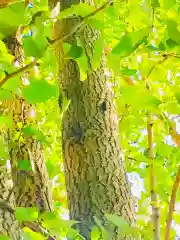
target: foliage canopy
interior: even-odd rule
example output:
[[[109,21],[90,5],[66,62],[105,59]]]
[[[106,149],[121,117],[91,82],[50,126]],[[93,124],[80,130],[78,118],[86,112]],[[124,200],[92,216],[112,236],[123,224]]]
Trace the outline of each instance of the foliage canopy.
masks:
[[[43,225],[50,230],[51,235],[58,235],[60,240],[67,234],[78,234],[70,227],[75,222],[62,220],[58,214],[63,215],[67,208],[63,170],[63,164],[61,154],[61,134],[59,130],[61,126],[61,118],[68,105],[68,101],[64,99],[60,114],[58,104],[57,68],[53,48],[54,41],[52,35],[53,23],[55,19],[67,18],[76,15],[82,17],[82,24],[88,24],[100,31],[99,39],[95,42],[94,53],[91,63],[94,70],[99,67],[102,51],[106,53],[107,67],[104,72],[109,78],[109,86],[113,88],[118,113],[121,139],[121,146],[125,157],[126,165],[131,177],[137,176],[134,185],[143,180],[144,186],[138,200],[138,228],[143,240],[152,239],[152,223],[150,219],[150,198],[151,188],[149,179],[152,160],[148,153],[148,135],[147,124],[152,121],[153,129],[153,174],[156,178],[155,190],[158,195],[157,205],[160,211],[161,239],[164,239],[169,202],[174,181],[178,170],[180,151],[180,130],[179,126],[180,96],[180,1],[176,0],[115,0],[95,13],[96,10],[105,3],[101,0],[94,0],[94,7],[83,2],[55,15],[50,11],[47,0],[35,0],[27,5],[21,1],[15,2],[0,10],[0,101],[12,101],[15,94],[21,94],[30,104],[36,104],[36,116],[31,116],[37,119],[38,125],[30,125],[23,128],[23,123],[19,123],[24,135],[34,136],[38,140],[44,144],[48,170],[50,177],[53,182],[53,198],[55,202],[57,214],[48,214],[41,216],[33,209],[26,209],[20,208],[16,209],[16,216],[19,221],[32,221],[44,217]],[[25,59],[24,63],[26,67],[22,72],[20,67],[12,64],[14,57],[9,52],[3,40],[19,29],[21,33]],[[79,67],[82,81],[86,79],[88,65],[82,42],[78,41],[72,44],[63,43],[67,58],[75,59]],[[9,129],[12,127],[12,114],[5,115],[1,111],[0,122],[1,130],[6,124]],[[24,239],[45,239],[38,233],[34,233],[25,227],[24,232]],[[125,231],[127,226],[121,219],[114,216],[107,215],[108,220],[114,223]],[[2,164],[9,157],[1,137],[0,138],[0,159]],[[106,231],[96,219],[97,226],[92,232],[92,240],[99,239],[99,231]],[[26,70],[30,71],[29,80],[27,86],[22,86],[20,77]],[[174,225],[180,223],[180,214],[177,208],[173,215]],[[29,170],[29,164],[26,160],[23,165],[19,168]],[[172,238],[176,235],[174,228],[171,232]],[[175,201],[180,202],[180,194]],[[139,194],[136,188],[135,195]]]

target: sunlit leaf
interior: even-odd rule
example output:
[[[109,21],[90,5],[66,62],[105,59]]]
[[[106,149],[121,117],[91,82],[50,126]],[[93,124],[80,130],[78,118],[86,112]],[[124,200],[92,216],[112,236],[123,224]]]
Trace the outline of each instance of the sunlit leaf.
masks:
[[[0,29],[1,35],[2,33],[4,37],[7,36],[12,33],[15,32],[20,25],[23,24],[27,23],[29,18],[28,17],[25,13],[26,8],[24,3],[23,1],[19,1],[10,5],[9,7],[0,9]]]
[[[122,68],[120,71],[126,75],[129,76],[131,76],[137,73],[137,70],[136,69]]]
[[[169,19],[168,21],[167,19],[167,28],[169,36],[169,37],[177,43],[180,43],[180,34],[178,30],[177,29],[177,23],[174,21]]]
[[[59,233],[60,233],[62,229],[68,229],[76,223],[77,223],[77,221],[69,220],[65,220],[60,218],[60,217],[53,213],[47,212],[46,212],[42,214],[41,213],[40,218],[43,222],[42,222],[44,227],[54,232]]]
[[[32,127],[34,126],[27,126],[29,125],[25,126],[23,129],[23,132],[25,136],[34,136],[36,139],[37,140],[41,142],[47,142],[46,136],[44,135],[42,131],[38,128]]]
[[[45,37],[41,36],[38,36],[34,38],[32,37],[23,38],[23,46],[25,54],[27,57],[32,56],[32,57],[41,58],[44,54],[47,47],[47,39]]]
[[[175,95],[177,101],[180,106],[180,92],[176,92]]]
[[[32,168],[30,160],[21,160],[19,159],[18,165],[18,169],[21,170],[28,170],[26,171],[32,170]]]
[[[39,233],[37,233],[26,227],[22,230],[24,230],[23,235],[23,239],[26,240],[45,240],[45,238]]]
[[[107,231],[104,227],[101,222],[98,218],[94,216],[94,218],[95,222],[101,231],[103,239],[103,240],[107,240],[109,237],[109,235]]]
[[[141,29],[140,31],[128,33],[127,35],[122,36],[122,37],[119,43],[113,48],[112,53],[117,54],[123,57],[125,57],[129,55],[138,48],[140,44],[141,44],[145,41],[149,34],[149,28],[143,28],[145,29]]]
[[[161,1],[163,2],[163,6],[165,9],[169,9],[173,7],[176,3],[176,0],[170,0],[172,1],[166,0]]]
[[[67,57],[71,57],[73,59],[79,58],[83,53],[83,49],[80,47],[74,44],[72,45],[71,46],[71,47],[68,53],[67,52]]]
[[[123,35],[119,43],[113,48],[112,53],[117,54],[123,56],[127,56],[132,52],[133,46],[132,39],[127,35],[124,36]]]
[[[4,235],[0,235],[0,240],[10,240],[10,238],[9,237]]]
[[[32,80],[29,86],[25,87],[23,90],[23,94],[26,100],[30,103],[36,103],[45,102],[49,99],[53,97],[56,97],[56,86],[50,84],[49,85],[47,81],[43,80]]]
[[[91,234],[91,239],[94,240],[98,240],[100,238],[101,234],[101,233],[100,229],[96,226],[92,229]]]
[[[108,221],[112,222],[115,226],[119,227],[120,229],[129,228],[129,225],[126,221],[126,220],[121,217],[116,215],[106,214],[105,213],[105,217],[106,217]]]
[[[151,0],[151,5],[153,8],[160,7],[159,0]]]
[[[38,216],[38,212],[36,208],[28,208],[18,207],[15,209],[16,219],[21,222],[24,221],[33,221],[37,220]]]
[[[10,100],[14,97],[13,96],[12,92],[8,91],[10,90],[4,89],[0,89],[0,100]]]

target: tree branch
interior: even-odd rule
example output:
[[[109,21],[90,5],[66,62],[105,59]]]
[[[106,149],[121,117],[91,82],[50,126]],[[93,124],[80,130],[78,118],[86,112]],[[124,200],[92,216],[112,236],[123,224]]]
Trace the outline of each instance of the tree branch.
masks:
[[[153,141],[153,124],[149,115],[148,123],[147,123],[148,141],[148,150],[149,148],[148,154],[150,161],[149,173],[150,177],[150,187],[151,197],[152,215],[152,220],[154,236],[153,240],[160,240],[160,218],[159,209],[157,205],[157,195],[155,191],[155,184],[156,179],[155,178],[154,164],[154,160]]]
[[[38,65],[36,61],[32,62],[29,64],[23,67],[12,73],[8,74],[1,80],[0,84],[0,88],[10,79],[14,77],[16,77],[22,74],[26,71],[31,69],[36,65]]]
[[[82,18],[83,20],[84,21],[89,18],[94,16],[98,13],[103,10],[108,6],[112,4],[110,1],[106,1],[108,2],[105,2],[102,6],[98,8],[94,11],[92,13],[88,14]]]
[[[112,5],[112,2],[110,1],[106,1],[108,2],[105,2],[102,6],[98,8],[94,11],[93,12],[88,14],[85,16],[80,18],[80,22],[76,25],[74,27],[68,34],[64,36],[60,36],[54,39],[51,39],[47,38],[48,41],[50,45],[52,45],[56,43],[57,41],[61,41],[66,40],[66,39],[74,34],[84,22],[86,20],[91,17],[95,16],[98,13],[103,10],[108,6]]]
[[[169,211],[167,217],[166,227],[165,232],[165,240],[170,240],[170,234],[172,221],[174,209],[175,208],[176,196],[179,188],[180,182],[180,165],[177,173],[176,178],[174,182],[172,190],[171,197],[169,205]]]

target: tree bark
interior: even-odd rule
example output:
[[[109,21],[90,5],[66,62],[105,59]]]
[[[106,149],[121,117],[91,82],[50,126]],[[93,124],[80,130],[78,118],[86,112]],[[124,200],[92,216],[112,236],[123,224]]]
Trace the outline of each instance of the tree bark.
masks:
[[[6,206],[9,206],[14,207],[15,205],[15,197],[13,193],[12,192],[12,188],[13,184],[10,170],[8,170],[6,165],[4,166],[0,166],[0,236],[2,235],[10,237],[10,239],[15,240],[19,240],[21,235],[21,231],[20,226],[18,222],[15,217],[14,213]],[[2,132],[1,135],[2,137]]]
[[[75,219],[82,222],[77,227],[86,239],[90,239],[90,232],[94,224],[93,216],[98,217],[104,224],[106,219],[102,216],[106,213],[115,214],[121,216],[131,224],[135,222],[134,204],[129,184],[126,175],[124,164],[121,153],[119,139],[118,119],[113,102],[113,97],[112,90],[108,85],[108,80],[104,73],[105,62],[102,56],[101,67],[95,71],[91,69],[91,60],[93,53],[93,45],[98,36],[98,32],[86,25],[79,35],[84,43],[84,46],[89,65],[89,69],[86,80],[81,82],[79,68],[75,61],[64,59],[63,43],[60,41],[56,43],[55,50],[59,67],[59,76],[62,95],[71,100],[68,110],[64,113],[63,120],[63,137],[62,139],[67,192],[70,215],[70,219]],[[57,22],[54,28],[55,38],[68,34],[78,22],[71,19]],[[79,2],[72,0],[61,0],[61,10]],[[119,239],[115,229],[112,235],[112,239]],[[68,43],[74,41],[77,34],[68,39]]]
[[[41,211],[51,211],[53,207],[51,195],[51,190],[49,187],[49,179],[43,154],[43,146],[32,137],[27,137],[23,135],[23,127],[31,125],[34,120],[30,117],[30,112],[35,110],[33,106],[29,104],[20,96],[14,94],[14,99],[10,101],[2,101],[1,108],[1,113],[4,114],[11,112],[13,116],[13,125],[12,129],[4,128],[1,136],[3,136],[4,140],[9,146],[9,152],[11,163],[11,169],[9,172],[5,166],[0,166],[0,200],[12,206],[10,207],[37,207]],[[21,239],[21,227],[15,217],[14,212],[5,207],[0,203],[0,234],[8,235],[13,240],[17,240]],[[12,36],[5,40],[4,39],[11,54],[15,56],[15,61],[18,61],[21,66],[23,65],[23,50],[16,36]],[[19,162],[25,160],[30,160],[32,168],[32,170],[19,170]],[[9,187],[9,183],[11,180],[11,187]],[[22,126],[19,126],[20,122]]]
[[[35,113],[35,107],[25,101],[22,96],[18,96],[16,95],[10,105],[10,108],[13,115],[13,129],[11,132],[11,136],[9,136],[10,142],[10,152],[12,172],[16,202],[16,207],[37,207],[41,211],[52,211],[52,203],[51,192],[49,186],[49,179],[47,171],[43,154],[43,145],[36,141],[35,137],[27,136],[23,135],[23,128],[27,126],[31,126],[36,120],[31,117],[31,112],[34,111]],[[15,60],[16,60],[22,68],[24,60],[24,55],[20,40],[17,33],[15,37],[9,37],[7,40],[7,45],[11,54],[15,56]],[[23,170],[19,169],[20,161],[25,161],[29,160],[31,165],[32,170]],[[14,137],[19,133],[18,140]],[[18,123],[21,123],[22,127],[19,127]],[[23,77],[22,79],[22,87],[23,85]]]

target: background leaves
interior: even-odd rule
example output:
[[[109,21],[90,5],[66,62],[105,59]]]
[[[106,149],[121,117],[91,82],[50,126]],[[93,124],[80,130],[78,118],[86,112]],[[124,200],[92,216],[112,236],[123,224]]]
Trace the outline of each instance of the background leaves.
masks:
[[[180,9],[179,2],[174,0],[152,0],[148,1],[134,0],[127,1],[113,1],[113,5],[106,8],[85,21],[85,25],[89,25],[99,30],[99,38],[95,41],[93,55],[91,63],[93,69],[99,68],[102,54],[106,56],[106,68],[103,73],[108,77],[108,85],[113,92],[119,119],[121,145],[125,158],[125,163],[129,174],[133,173],[132,190],[137,195],[138,209],[137,213],[139,230],[135,230],[127,228],[129,232],[137,231],[148,239],[152,239],[152,231],[150,222],[149,201],[150,192],[149,183],[149,160],[147,156],[147,112],[151,112],[153,116],[155,167],[157,182],[156,188],[159,198],[159,203],[161,214],[162,236],[165,226],[169,198],[179,162],[180,122],[179,114],[180,110],[180,91],[179,87],[180,81],[180,32],[179,21]],[[27,136],[35,138],[43,145],[48,169],[53,185],[53,196],[55,203],[55,212],[64,217],[68,215],[63,167],[63,162],[61,148],[61,133],[57,130],[61,128],[62,115],[69,105],[69,101],[64,99],[64,108],[60,115],[58,104],[58,90],[56,84],[58,73],[54,53],[47,39],[52,39],[52,29],[54,18],[48,7],[48,1],[33,1],[32,5],[25,7],[24,2],[16,2],[7,7],[0,10],[0,82],[8,75],[19,69],[21,67],[13,64],[14,58],[7,49],[4,38],[12,34],[20,27],[22,40],[22,45],[25,55],[25,65],[36,58],[40,64],[28,72],[29,78],[22,87],[21,76],[15,76],[9,79],[0,90],[0,104],[4,101],[10,102],[17,95],[23,97],[26,101],[34,106],[36,111],[32,114],[38,124],[30,123],[25,127],[20,127],[21,132],[20,140]],[[78,36],[72,44],[64,43],[65,59],[70,58],[77,62],[81,75],[81,80],[86,80],[89,63],[84,48],[84,44]],[[69,230],[74,222],[63,220],[55,215],[51,216],[47,215],[44,223],[50,231],[61,237],[65,237],[68,233],[73,236],[79,234]],[[60,19],[75,16],[86,16],[105,2],[100,0],[94,0],[94,7],[86,3],[82,3],[57,14],[55,18]],[[19,221],[36,221],[38,217],[37,212],[33,209],[18,208],[15,215]],[[96,226],[92,229],[91,238],[95,240],[103,235],[104,239],[109,237],[106,230],[99,220],[95,218]],[[6,109],[0,109],[0,126],[2,130],[7,127],[12,128],[12,115],[6,115]],[[0,137],[0,164],[4,165],[9,156],[4,141]],[[126,228],[124,221],[117,216],[106,215],[107,219],[120,228]],[[44,239],[40,234],[31,232],[28,228],[24,228],[24,239]],[[31,171],[30,162],[25,159],[20,160],[19,169],[25,171]],[[175,212],[174,221],[179,224],[179,212]],[[172,132],[169,127],[169,123],[176,123]],[[178,203],[180,198],[178,193],[177,199]]]

